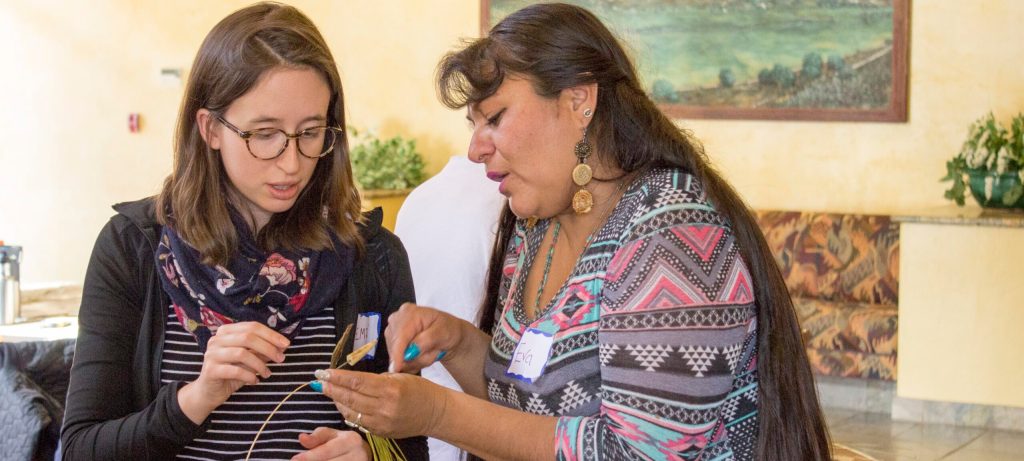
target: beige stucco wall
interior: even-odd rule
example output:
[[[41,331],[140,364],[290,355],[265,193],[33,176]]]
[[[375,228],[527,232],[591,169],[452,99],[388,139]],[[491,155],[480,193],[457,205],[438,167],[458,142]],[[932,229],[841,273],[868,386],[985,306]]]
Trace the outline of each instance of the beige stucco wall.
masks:
[[[171,166],[171,139],[183,86],[162,81],[160,68],[181,68],[186,72],[203,37],[215,23],[230,12],[252,2],[191,0],[170,2],[123,0],[84,2],[6,0],[0,3],[0,100],[0,140],[0,240],[24,246],[22,282],[25,287],[82,282],[94,239],[111,214],[110,204],[155,194]],[[478,34],[479,7],[475,2],[457,1],[293,1],[316,22],[330,44],[343,74],[350,123],[388,135],[399,133],[415,137],[430,160],[431,173],[439,169],[452,152],[459,150],[466,132],[464,117],[437,104],[431,83],[436,60],[462,37]],[[130,112],[141,113],[143,124],[141,133],[129,134],[126,120]]]
[[[1020,384],[1024,378],[1020,357],[1024,342],[1020,327],[1024,322],[1024,284],[1019,283],[1020,266],[1024,258],[1024,228],[1014,228],[904,223],[901,227],[901,259],[899,311],[899,344],[897,393],[902,397],[928,400],[1024,407],[1024,397]]]
[[[114,0],[83,2],[8,0],[0,4],[0,53],[5,71],[0,73],[0,140],[0,239],[26,246],[22,280],[26,286],[81,282],[94,237],[111,213],[109,204],[154,194],[170,167],[170,141],[182,87],[160,81],[160,67],[187,68],[203,36],[217,20],[248,1],[176,2]],[[969,121],[992,109],[1001,120],[1024,108],[1024,44],[1019,26],[1024,23],[1024,2],[1013,0],[918,0],[912,8],[910,82],[910,122],[899,124],[681,120],[704,141],[710,156],[755,207],[884,212],[943,205],[943,161],[959,147]],[[346,89],[350,122],[388,134],[401,133],[415,137],[428,159],[430,173],[439,170],[451,154],[463,152],[469,137],[462,115],[442,108],[435,98],[431,79],[437,59],[462,38],[478,32],[479,2],[475,0],[362,2],[361,1],[295,1],[321,28],[338,59]],[[143,132],[129,135],[125,123],[129,112],[142,113]]]

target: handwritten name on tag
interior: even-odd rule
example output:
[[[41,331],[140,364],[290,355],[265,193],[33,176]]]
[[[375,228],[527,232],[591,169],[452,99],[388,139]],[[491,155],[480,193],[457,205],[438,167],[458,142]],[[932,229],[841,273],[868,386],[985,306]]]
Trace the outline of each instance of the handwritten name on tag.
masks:
[[[526,382],[531,383],[542,375],[548,361],[553,342],[553,336],[536,329],[528,329],[520,340],[513,354],[511,362],[506,372],[507,375]]]
[[[378,340],[380,334],[381,318],[381,314],[375,312],[359,313],[358,315],[355,332],[353,351],[371,342]],[[375,358],[376,344],[364,358],[371,359]]]

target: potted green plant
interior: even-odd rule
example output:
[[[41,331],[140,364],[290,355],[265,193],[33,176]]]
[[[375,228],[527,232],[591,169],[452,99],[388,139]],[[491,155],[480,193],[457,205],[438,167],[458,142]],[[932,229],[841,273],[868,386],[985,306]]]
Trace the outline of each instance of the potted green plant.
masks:
[[[425,161],[417,149],[415,140],[399,136],[383,139],[367,131],[349,127],[349,132],[354,142],[350,150],[350,154],[355,180],[361,189],[365,208],[382,207],[384,212],[384,226],[393,230],[397,212],[408,193],[425,179]]]
[[[417,149],[415,140],[397,136],[384,140],[366,131],[350,128],[349,130],[356,142],[350,150],[350,154],[356,181],[365,191],[376,190],[396,190],[411,189],[423,181],[425,164],[422,156]]]
[[[1024,208],[1024,187],[1022,181],[1024,174],[1024,113],[1019,114],[1012,119],[1009,130],[997,122],[993,114],[989,113],[970,125],[967,138],[958,154],[946,162],[947,174],[941,181],[953,181],[952,186],[945,193],[945,198],[954,201],[960,206],[964,205],[966,192],[969,187],[971,194],[982,207],[1003,208]]]

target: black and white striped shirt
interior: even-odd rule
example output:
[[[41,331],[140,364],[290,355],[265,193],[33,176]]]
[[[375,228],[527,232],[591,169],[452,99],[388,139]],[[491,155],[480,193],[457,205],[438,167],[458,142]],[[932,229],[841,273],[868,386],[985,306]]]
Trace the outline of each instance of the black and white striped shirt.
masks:
[[[314,379],[314,370],[327,368],[337,339],[333,306],[329,307],[307,320],[286,351],[284,364],[268,363],[272,376],[258,384],[243,386],[209,416],[210,426],[206,433],[195,439],[178,454],[179,459],[202,460],[233,460],[244,459],[256,432],[279,401],[297,387]],[[298,442],[299,433],[309,433],[321,426],[344,428],[342,417],[330,399],[307,387],[291,397],[277,412],[266,427],[253,451],[251,459],[288,459],[305,450]],[[193,336],[180,324],[171,307],[168,311],[161,371],[161,380],[163,384],[175,381],[192,382],[200,375],[203,357]]]

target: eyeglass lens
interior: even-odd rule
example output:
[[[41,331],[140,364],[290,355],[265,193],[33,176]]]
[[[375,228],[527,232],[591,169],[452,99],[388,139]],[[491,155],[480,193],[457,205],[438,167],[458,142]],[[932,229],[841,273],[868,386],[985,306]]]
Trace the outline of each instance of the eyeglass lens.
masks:
[[[253,130],[247,142],[250,151],[254,156],[264,159],[271,159],[282,153],[286,147],[289,140],[288,136],[281,130],[272,128]],[[308,157],[321,157],[332,149],[335,141],[335,131],[326,127],[317,127],[304,130],[291,142],[297,142],[300,153]]]

